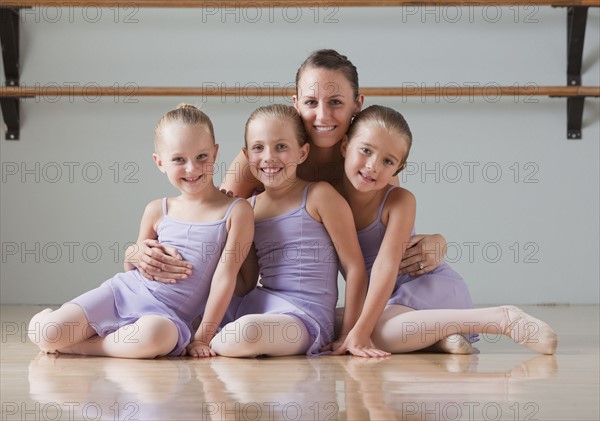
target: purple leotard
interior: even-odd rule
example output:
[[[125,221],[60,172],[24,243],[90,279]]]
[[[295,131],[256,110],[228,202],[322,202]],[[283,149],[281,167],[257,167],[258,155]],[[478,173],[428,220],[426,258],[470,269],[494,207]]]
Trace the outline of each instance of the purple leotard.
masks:
[[[430,309],[460,309],[473,308],[473,306],[468,288],[461,276],[450,267],[447,263],[443,262],[439,267],[428,273],[415,277],[408,275],[398,275],[392,295],[387,304],[403,305],[417,310]],[[383,209],[390,192],[397,187],[391,186],[386,193],[379,209],[377,217],[370,225],[358,232],[359,242],[370,278],[371,270],[378,253],[386,231],[386,227],[381,220]]]
[[[313,219],[305,208],[309,186],[304,191],[301,206],[272,218],[256,221],[254,242],[257,252],[261,284],[241,299],[234,299],[228,311],[228,321],[232,321],[242,316],[250,314],[287,314],[302,320],[313,340],[306,352],[307,356],[319,353],[322,346],[334,340],[334,315],[337,298],[338,257],[330,237],[323,224]],[[291,341],[295,338],[295,331],[290,330]],[[255,196],[251,202],[254,207]]]
[[[167,318],[174,322],[179,332],[179,338],[176,346],[168,356],[179,356],[192,338],[192,321],[204,313],[209,294],[211,282],[227,238],[226,221],[234,205],[242,199],[235,200],[228,208],[222,219],[210,222],[190,222],[177,220],[167,215],[167,198],[162,201],[163,216],[158,225],[157,232],[159,242],[177,249],[183,258],[193,266],[192,274],[186,280],[172,284],[165,284],[149,280],[143,277],[137,269],[118,274],[96,288],[70,301],[82,307],[91,326],[95,329],[99,336],[103,337],[126,325],[130,325],[145,315],[159,315]],[[135,340],[135,333],[132,328],[130,332],[125,331],[124,335],[131,334],[131,340]]]

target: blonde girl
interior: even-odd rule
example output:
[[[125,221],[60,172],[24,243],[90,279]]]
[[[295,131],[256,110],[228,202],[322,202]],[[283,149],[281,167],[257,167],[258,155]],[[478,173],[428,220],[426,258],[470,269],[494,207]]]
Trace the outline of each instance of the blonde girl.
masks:
[[[47,309],[32,317],[29,328],[29,338],[45,352],[52,352],[125,358],[152,358],[162,356],[177,356],[185,354],[202,357],[215,355],[209,345],[228,306],[236,284],[236,276],[251,244],[253,233],[253,217],[251,208],[245,201],[224,196],[214,185],[212,180],[218,147],[215,141],[212,123],[206,114],[192,106],[183,105],[163,115],[155,129],[155,152],[153,156],[157,166],[180,193],[179,196],[154,200],[147,205],[141,220],[138,241],[153,239],[167,246],[177,248],[185,260],[194,264],[196,269],[185,283],[161,284],[146,279],[130,264],[124,264],[127,272],[118,274],[98,287],[70,301],[55,311]],[[202,321],[194,334],[192,321],[200,316]]]
[[[412,141],[412,134],[403,116],[393,109],[380,106],[370,106],[357,115],[342,146],[345,172],[340,190],[350,205],[369,276],[369,287],[364,307],[355,328],[372,333],[372,339],[375,345],[383,350],[394,353],[407,352],[426,348],[448,336],[458,334],[469,335],[481,333],[505,334],[522,344],[541,353],[553,354],[557,344],[556,333],[545,323],[512,306],[476,309],[442,310],[446,297],[439,292],[438,284],[444,285],[445,289],[458,295],[464,295],[462,279],[445,264],[428,274],[417,277],[398,275],[398,265],[406,250],[415,221],[416,203],[414,195],[405,188],[390,186],[390,182],[405,168]],[[454,353],[468,353],[472,351],[469,344],[459,343]],[[339,340],[334,346],[336,353],[344,353],[347,346]],[[431,283],[432,278],[442,279],[437,283]]]
[[[211,346],[217,354],[231,357],[278,356],[301,354],[318,355],[324,345],[333,341],[338,267],[342,267],[346,275],[346,311],[341,330],[345,338],[348,351],[358,356],[381,356],[386,354],[374,348],[369,339],[369,332],[361,332],[353,327],[360,313],[366,292],[366,273],[348,204],[328,182],[308,182],[297,177],[297,168],[309,157],[309,146],[302,121],[293,106],[271,105],[256,109],[246,123],[244,153],[253,176],[263,184],[264,191],[250,199],[255,219],[255,234],[254,241],[256,258],[249,258],[242,270],[243,288],[237,290],[236,295],[251,291],[241,299],[235,299],[228,311],[227,321],[231,320],[212,341]],[[260,273],[260,286],[256,284]]]

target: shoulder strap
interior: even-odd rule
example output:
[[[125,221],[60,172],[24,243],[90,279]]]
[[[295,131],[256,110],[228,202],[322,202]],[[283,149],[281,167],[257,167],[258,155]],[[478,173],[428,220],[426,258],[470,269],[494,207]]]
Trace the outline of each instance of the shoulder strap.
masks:
[[[383,209],[387,200],[389,193],[393,190],[397,188],[397,186],[389,186],[388,189],[385,194],[379,209],[377,219],[380,220],[383,212]]]
[[[240,198],[236,198],[233,203],[230,204],[227,210],[223,219],[227,219],[229,216],[233,208],[239,201],[240,201],[245,199]]]
[[[167,199],[166,197],[162,199],[162,208],[163,216],[166,216],[167,214]]]
[[[302,208],[305,208],[306,206],[308,191],[309,187],[314,184],[316,183],[312,182],[308,184],[307,185],[303,191],[303,195],[301,205]]]

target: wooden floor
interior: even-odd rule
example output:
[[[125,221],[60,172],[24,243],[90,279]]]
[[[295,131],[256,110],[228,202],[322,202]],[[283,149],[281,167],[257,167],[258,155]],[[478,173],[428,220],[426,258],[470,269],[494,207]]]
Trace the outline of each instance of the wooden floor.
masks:
[[[185,420],[452,420],[599,420],[600,372],[599,335],[600,327],[598,306],[525,307],[533,314],[549,322],[559,333],[559,347],[556,356],[540,356],[504,338],[488,335],[476,344],[481,354],[465,356],[419,353],[393,356],[382,360],[370,360],[351,357],[232,359],[225,358],[140,360],[40,355],[26,337],[27,321],[40,307],[4,306],[2,310],[1,381],[2,420],[117,420]]]

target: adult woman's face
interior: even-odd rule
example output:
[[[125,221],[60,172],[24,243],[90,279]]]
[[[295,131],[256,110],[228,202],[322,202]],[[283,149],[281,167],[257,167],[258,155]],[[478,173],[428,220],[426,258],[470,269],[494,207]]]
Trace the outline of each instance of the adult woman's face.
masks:
[[[303,71],[298,82],[297,90],[298,94],[294,98],[294,104],[300,115],[313,145],[319,148],[329,148],[340,142],[348,130],[353,115],[360,111],[363,101],[362,96],[355,100],[352,87],[350,83],[341,71],[321,68],[308,67]]]

